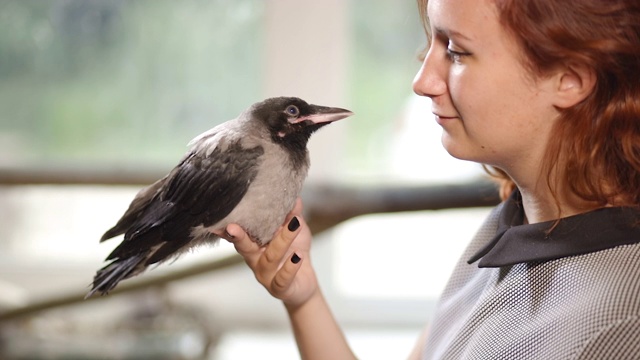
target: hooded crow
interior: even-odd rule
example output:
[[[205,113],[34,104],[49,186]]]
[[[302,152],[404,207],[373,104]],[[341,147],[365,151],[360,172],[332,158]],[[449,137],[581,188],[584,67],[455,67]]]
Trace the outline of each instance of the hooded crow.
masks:
[[[237,223],[260,245],[267,244],[292,208],[300,192],[309,167],[307,144],[312,133],[329,123],[351,116],[352,112],[344,109],[313,105],[294,97],[276,97],[254,104],[234,119],[219,125],[194,138],[189,144],[189,150],[176,167],[163,178],[139,191],[120,220],[101,237],[101,242],[124,233],[124,239],[105,259],[111,262],[96,272],[88,298],[97,292],[105,295],[122,280],[140,274],[149,266],[178,256],[186,250],[205,243],[215,243],[220,239],[212,232],[223,233],[228,224]]]

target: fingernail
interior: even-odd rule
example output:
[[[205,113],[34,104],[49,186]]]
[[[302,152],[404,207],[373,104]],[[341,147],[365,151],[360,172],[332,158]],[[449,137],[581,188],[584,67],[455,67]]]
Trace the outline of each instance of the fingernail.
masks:
[[[225,229],[224,233],[226,238],[230,240],[230,239],[234,239],[234,236],[232,235]]]
[[[292,263],[297,264],[301,259],[295,252],[291,258],[291,261]]]
[[[298,229],[300,225],[300,223],[298,219],[294,216],[290,221],[288,225],[288,230],[292,232]]]

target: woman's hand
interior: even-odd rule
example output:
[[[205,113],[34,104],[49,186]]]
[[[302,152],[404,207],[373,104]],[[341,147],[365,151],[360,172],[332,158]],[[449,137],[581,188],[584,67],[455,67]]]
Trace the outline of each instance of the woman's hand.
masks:
[[[222,236],[234,245],[235,249],[244,259],[253,272],[256,278],[269,292],[273,296],[283,301],[290,308],[301,306],[319,291],[316,277],[309,258],[309,254],[312,235],[302,216],[302,201],[298,197],[295,207],[287,217],[284,225],[279,228],[271,242],[262,247],[252,241],[246,232],[239,226],[235,224],[230,224]]]
[[[275,297],[283,301],[288,313],[301,357],[305,359],[356,359],[319,288],[316,276],[309,258],[311,239],[311,233],[302,216],[302,201],[298,199],[294,208],[288,215],[284,225],[279,228],[271,242],[263,247],[258,246],[241,227],[235,224],[227,225],[226,234],[218,234],[232,243],[254,273],[258,281]]]

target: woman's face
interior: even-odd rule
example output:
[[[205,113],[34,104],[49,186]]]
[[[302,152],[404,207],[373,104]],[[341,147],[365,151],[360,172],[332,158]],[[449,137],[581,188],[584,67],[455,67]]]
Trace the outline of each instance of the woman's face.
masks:
[[[529,74],[522,63],[522,56],[518,45],[502,27],[498,19],[497,10],[491,0],[430,0],[428,6],[432,38],[428,53],[414,81],[414,90],[417,94],[432,98],[432,110],[438,123],[443,129],[442,142],[447,151],[454,157],[495,166],[504,170],[514,178],[538,173],[547,142],[558,113],[553,105],[554,87],[558,84],[554,77],[538,78]]]

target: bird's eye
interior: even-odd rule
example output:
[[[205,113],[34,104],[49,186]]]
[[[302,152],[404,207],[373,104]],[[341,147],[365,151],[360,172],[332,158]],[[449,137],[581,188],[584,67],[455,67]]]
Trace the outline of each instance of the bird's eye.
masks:
[[[287,115],[294,116],[298,116],[299,114],[299,108],[294,105],[289,105],[286,109],[285,111]]]

